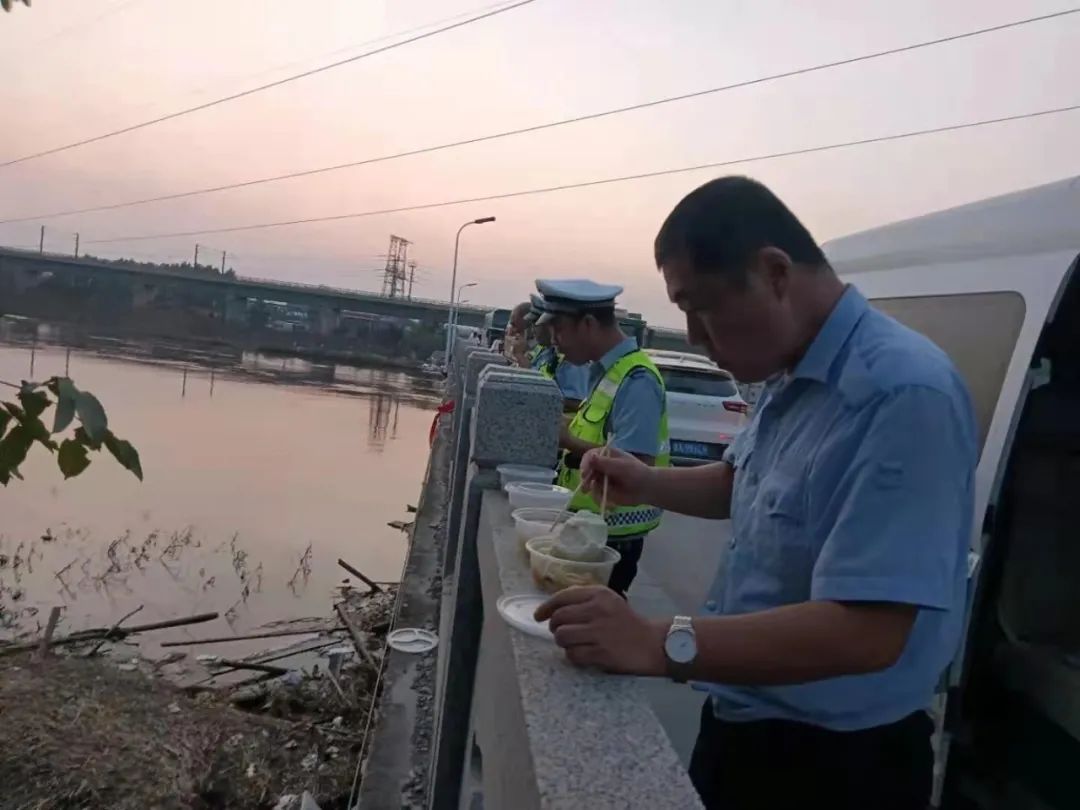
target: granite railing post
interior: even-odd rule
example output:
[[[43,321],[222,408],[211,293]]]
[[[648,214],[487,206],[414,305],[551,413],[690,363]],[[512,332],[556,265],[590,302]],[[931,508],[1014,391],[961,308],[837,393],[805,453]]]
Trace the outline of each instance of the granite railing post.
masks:
[[[503,356],[470,346],[471,351],[465,351],[460,356],[460,388],[457,394],[454,416],[455,431],[451,478],[451,495],[449,503],[447,546],[445,561],[447,574],[455,569],[465,482],[468,467],[472,413],[480,374],[488,365],[506,366],[508,360]]]
[[[468,436],[469,468],[460,492],[457,547],[452,577],[448,567],[446,580],[451,581],[452,599],[444,598],[444,611],[440,690],[436,696],[439,721],[435,734],[432,797],[432,809],[458,808],[464,774],[468,761],[472,696],[483,617],[483,602],[476,544],[483,494],[499,485],[495,468],[502,463],[532,464],[551,467],[555,466],[563,401],[557,385],[538,374],[524,369],[496,368],[480,352],[469,357],[464,398],[475,392],[475,402],[464,436]]]

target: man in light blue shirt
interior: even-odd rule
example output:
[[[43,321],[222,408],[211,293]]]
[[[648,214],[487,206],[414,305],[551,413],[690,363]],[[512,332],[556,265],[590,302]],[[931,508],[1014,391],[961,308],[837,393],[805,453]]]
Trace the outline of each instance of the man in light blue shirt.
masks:
[[[771,191],[747,178],[729,177],[706,184],[680,201],[660,230],[654,251],[671,299],[686,313],[689,337],[743,382],[769,381],[750,423],[719,464],[683,470],[649,470],[628,457],[586,457],[582,477],[592,491],[605,476],[616,502],[646,500],[668,510],[733,521],[729,549],[699,617],[650,622],[598,588],[564,592],[539,611],[572,661],[616,671],[688,679],[708,693],[690,774],[707,808],[818,808],[926,810],[932,777],[930,704],[936,684],[957,649],[964,622],[967,553],[972,533],[977,438],[968,391],[948,357],[928,340],[872,308],[856,289],[841,284],[807,230]]]

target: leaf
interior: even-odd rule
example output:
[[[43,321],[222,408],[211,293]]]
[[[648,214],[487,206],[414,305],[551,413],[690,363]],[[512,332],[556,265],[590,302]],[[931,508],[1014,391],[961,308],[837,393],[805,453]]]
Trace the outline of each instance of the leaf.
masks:
[[[70,378],[64,377],[57,377],[50,380],[49,386],[51,391],[60,399],[66,398],[75,400],[79,392]]]
[[[104,440],[105,446],[114,457],[122,466],[130,471],[141,481],[144,479],[139,456],[137,450],[130,443],[115,436],[111,431],[107,431]]]
[[[2,437],[11,418],[9,414],[5,410],[0,409],[0,437]]]
[[[38,442],[54,451],[57,445],[52,441],[48,430],[40,418],[34,417],[25,419],[21,424],[31,439]]]
[[[25,425],[19,424],[10,430],[0,442],[0,470],[10,474],[14,473],[18,467],[25,459],[28,451],[35,439]]]
[[[57,458],[58,465],[65,478],[69,479],[78,475],[90,465],[87,448],[73,439],[66,439],[60,446]]]
[[[82,424],[90,438],[100,442],[105,437],[107,430],[107,418],[101,403],[90,392],[79,391],[75,399],[77,413]]]
[[[57,401],[52,432],[54,434],[64,432],[74,419],[76,408],[76,402],[74,398],[68,398],[60,396]]]
[[[83,427],[78,427],[75,431],[74,436],[75,440],[92,450],[100,450],[101,446],[101,440],[92,438]]]
[[[28,419],[33,419],[38,417],[50,406],[51,402],[48,396],[43,392],[38,392],[31,390],[22,390],[17,396],[24,409],[25,414]]]

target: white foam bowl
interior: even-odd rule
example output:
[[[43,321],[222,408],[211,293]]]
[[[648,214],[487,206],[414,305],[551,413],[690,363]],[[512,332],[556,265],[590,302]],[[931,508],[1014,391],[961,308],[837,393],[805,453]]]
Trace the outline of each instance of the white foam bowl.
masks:
[[[530,558],[530,567],[533,579],[538,587],[548,593],[554,593],[569,587],[587,585],[608,585],[614,566],[621,558],[620,553],[607,546],[603,548],[605,559],[598,562],[581,562],[552,557],[548,552],[555,541],[554,537],[547,535],[531,539],[525,544]]]
[[[532,482],[511,482],[504,487],[513,509],[531,507],[561,509],[565,508],[569,502],[572,492],[568,489],[557,485]]]
[[[501,487],[505,488],[507,484],[517,482],[530,482],[550,484],[554,481],[556,471],[552,469],[538,466],[528,465],[506,464],[497,467]]]

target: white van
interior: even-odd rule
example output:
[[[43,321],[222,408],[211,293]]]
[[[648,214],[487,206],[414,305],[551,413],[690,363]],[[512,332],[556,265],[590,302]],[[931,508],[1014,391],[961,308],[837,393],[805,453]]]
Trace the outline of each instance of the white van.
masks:
[[[824,248],[833,266],[881,309],[931,338],[952,357],[973,393],[982,445],[976,480],[976,536],[972,538],[971,612],[966,643],[948,675],[946,708],[939,738],[935,804],[953,810],[1080,808],[1080,276],[1075,272],[1080,248],[1080,177],[905,221],[830,242]]]

